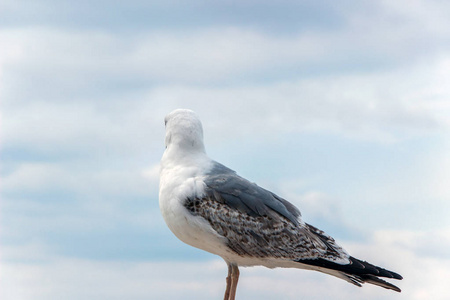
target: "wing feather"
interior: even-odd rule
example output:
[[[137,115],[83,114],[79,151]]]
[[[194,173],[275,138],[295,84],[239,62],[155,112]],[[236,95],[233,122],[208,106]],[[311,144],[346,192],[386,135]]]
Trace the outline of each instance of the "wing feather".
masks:
[[[263,258],[276,258],[293,260],[302,259],[314,259],[321,258],[340,263],[348,262],[348,254],[329,236],[326,240],[324,232],[321,237],[315,233],[308,224],[293,224],[289,219],[269,209],[265,215],[253,215],[228,204],[224,198],[216,199],[221,195],[216,193],[214,197],[208,196],[201,199],[186,199],[185,207],[193,214],[204,218],[218,234],[226,238],[228,247],[239,255]]]
[[[349,256],[342,247],[337,244],[334,239],[319,229],[302,221],[300,211],[292,204],[286,200],[254,184],[239,176],[233,171],[217,163],[205,180],[205,197],[186,200],[185,207],[193,214],[207,220],[213,229],[220,235],[226,238],[227,246],[238,255],[262,258],[277,258],[285,260],[291,260],[300,264],[307,265],[316,270],[339,277],[358,286],[365,282],[373,284],[400,292],[399,288],[379,278],[384,277],[398,279],[402,279],[401,275]]]

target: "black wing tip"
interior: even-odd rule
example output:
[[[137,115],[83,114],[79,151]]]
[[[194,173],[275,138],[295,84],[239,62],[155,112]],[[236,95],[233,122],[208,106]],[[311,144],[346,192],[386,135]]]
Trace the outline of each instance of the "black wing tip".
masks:
[[[358,265],[358,269],[363,270],[368,275],[374,275],[378,277],[392,278],[393,279],[402,280],[403,278],[400,274],[371,264],[366,261],[362,261],[354,257],[350,256],[349,258],[351,262],[351,264],[356,265]]]
[[[375,276],[371,275],[362,275],[364,276],[360,276],[363,281],[363,282],[376,285],[382,287],[386,289],[392,290],[400,293],[401,291],[401,289],[394,285]]]
[[[360,287],[362,283],[369,283],[401,293],[401,289],[394,285],[377,277],[382,277],[401,280],[403,277],[396,273],[373,265],[365,261],[362,261],[353,257],[349,257],[350,263],[345,265],[340,264],[319,258],[315,259],[297,260],[300,263],[316,266],[320,268],[335,270],[346,276],[350,282]]]
[[[401,275],[392,271],[388,271],[392,276],[393,279],[402,280],[403,278]]]

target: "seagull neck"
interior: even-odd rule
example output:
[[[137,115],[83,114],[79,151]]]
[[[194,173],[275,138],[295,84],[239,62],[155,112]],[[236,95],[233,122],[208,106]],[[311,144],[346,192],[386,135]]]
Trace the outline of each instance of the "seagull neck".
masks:
[[[206,161],[210,161],[203,146],[201,147],[189,148],[181,147],[175,144],[168,146],[163,155],[163,161],[164,161],[170,164],[180,165],[184,165],[197,164]]]

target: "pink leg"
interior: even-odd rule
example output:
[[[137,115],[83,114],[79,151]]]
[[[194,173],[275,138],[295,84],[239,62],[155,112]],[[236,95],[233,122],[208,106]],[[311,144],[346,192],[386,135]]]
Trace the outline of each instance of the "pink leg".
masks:
[[[231,268],[231,285],[230,289],[229,296],[228,300],[235,300],[235,298],[237,287],[239,276],[240,273],[237,265],[232,265]]]
[[[232,268],[232,266],[231,265],[227,263],[228,267],[228,274],[226,278],[226,289],[224,297],[224,300],[229,300],[230,290],[231,286]]]

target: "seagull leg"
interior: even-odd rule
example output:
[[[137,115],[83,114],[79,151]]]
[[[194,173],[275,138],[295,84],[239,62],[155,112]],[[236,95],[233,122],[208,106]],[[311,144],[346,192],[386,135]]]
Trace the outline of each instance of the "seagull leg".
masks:
[[[224,297],[224,300],[229,300],[230,290],[231,286],[232,270],[232,265],[228,263],[227,262],[228,268],[228,274],[226,278],[226,289]]]
[[[238,266],[233,264],[234,265],[231,265],[232,270],[231,271],[231,285],[230,289],[229,296],[228,300],[235,300],[236,291],[240,272],[239,271]]]

